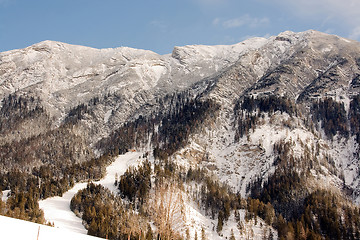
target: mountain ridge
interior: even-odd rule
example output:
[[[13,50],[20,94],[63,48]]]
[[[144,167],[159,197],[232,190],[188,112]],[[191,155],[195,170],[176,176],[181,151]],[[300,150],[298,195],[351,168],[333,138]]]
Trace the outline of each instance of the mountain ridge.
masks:
[[[167,171],[173,171],[180,176],[192,168],[207,171],[211,180],[226,184],[230,196],[251,197],[273,207],[277,217],[294,225],[301,221],[309,233],[328,235],[330,229],[310,219],[316,219],[321,215],[313,205],[314,201],[335,202],[342,206],[338,211],[357,211],[355,205],[360,202],[359,152],[360,136],[360,90],[359,86],[360,66],[360,42],[311,30],[302,33],[286,32],[267,38],[253,38],[237,44],[212,46],[194,45],[175,47],[171,54],[159,55],[150,51],[127,48],[97,49],[48,41],[42,42],[24,49],[0,53],[0,80],[1,116],[0,127],[1,169],[5,179],[13,177],[9,173],[18,170],[32,178],[42,179],[53,191],[41,190],[40,199],[63,192],[74,182],[100,178],[112,158],[132,149],[150,154],[154,164]],[[212,210],[212,217],[230,214],[228,205],[224,204]],[[285,236],[280,227],[275,224],[280,236]],[[9,181],[2,187],[9,188],[13,184]]]

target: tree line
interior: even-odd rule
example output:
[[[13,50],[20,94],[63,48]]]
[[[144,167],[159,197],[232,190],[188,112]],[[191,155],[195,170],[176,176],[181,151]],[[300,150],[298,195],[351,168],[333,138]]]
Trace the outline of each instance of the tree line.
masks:
[[[234,107],[234,111],[235,121],[234,120],[235,128],[235,141],[239,141],[239,139],[248,134],[250,129],[254,129],[258,122],[260,118],[264,116],[264,113],[268,113],[269,115],[273,115],[276,111],[280,111],[282,113],[286,113],[292,116],[296,116],[299,112],[294,102],[289,99],[285,97],[281,97],[273,95],[269,96],[265,96],[256,98],[253,96],[246,96],[238,100]]]

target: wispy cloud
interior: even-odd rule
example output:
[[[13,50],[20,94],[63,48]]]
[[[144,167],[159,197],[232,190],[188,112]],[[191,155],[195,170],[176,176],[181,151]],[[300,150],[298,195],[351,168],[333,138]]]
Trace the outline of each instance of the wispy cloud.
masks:
[[[274,3],[284,7],[293,14],[299,17],[306,18],[323,18],[325,25],[328,23],[330,24],[339,23],[343,24],[344,29],[348,29],[350,38],[359,39],[360,35],[359,31],[360,27],[360,0],[300,0],[302,1],[294,0],[274,0]]]
[[[306,16],[307,15],[315,15],[323,13],[329,14],[335,17],[351,18],[359,16],[360,2],[359,0],[315,0],[317,1],[311,0],[304,0],[300,1],[296,0],[275,0],[278,4],[289,5],[293,6],[292,10]]]
[[[252,38],[259,37],[267,38],[271,37],[271,34],[269,33],[267,33],[263,35],[259,34],[260,35],[247,35],[240,38],[239,41],[244,41]]]
[[[353,39],[360,40],[360,26],[353,28],[349,36],[349,38]]]
[[[158,29],[163,32],[166,32],[168,28],[168,24],[162,21],[156,20],[154,20],[150,22],[150,26],[154,27]]]
[[[221,22],[220,18],[215,18],[212,23],[214,25],[219,25]]]
[[[246,35],[241,37],[237,37],[226,35],[222,38],[221,44],[225,44],[227,45],[242,42],[249,39],[253,38],[258,37],[268,38],[272,36],[271,35],[270,33],[265,33],[267,34],[260,34],[250,35]]]
[[[247,14],[244,15],[239,17],[231,19],[223,20],[219,18],[215,18],[213,21],[213,25],[220,25],[225,28],[237,28],[245,26],[252,28],[255,28],[266,25],[270,23],[270,20],[266,17],[261,18],[253,17]]]

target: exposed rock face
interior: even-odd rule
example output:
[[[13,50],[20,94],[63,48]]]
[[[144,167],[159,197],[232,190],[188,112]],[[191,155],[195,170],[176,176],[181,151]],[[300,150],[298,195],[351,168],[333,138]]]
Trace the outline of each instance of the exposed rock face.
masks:
[[[230,46],[193,46],[175,47],[170,55],[159,55],[154,52],[123,47],[114,49],[96,49],[57,42],[45,41],[23,49],[0,53],[0,96],[2,100],[2,115],[1,144],[9,144],[43,134],[51,138],[48,131],[68,127],[66,140],[76,135],[76,151],[81,151],[81,160],[93,154],[89,149],[96,152],[104,149],[96,149],[97,143],[111,134],[125,123],[144,117],[170,113],[174,115],[182,102],[175,95],[180,92],[188,98],[214,102],[220,106],[214,118],[204,121],[191,136],[186,147],[177,151],[172,158],[203,165],[217,174],[222,181],[226,181],[245,196],[249,194],[248,184],[259,178],[265,179],[273,174],[277,156],[273,151],[274,145],[282,141],[294,143],[291,152],[299,158],[316,145],[321,146],[316,154],[319,169],[312,172],[314,180],[308,185],[313,188],[322,182],[342,190],[346,188],[353,192],[354,199],[358,199],[357,189],[359,184],[358,155],[359,150],[355,132],[350,131],[350,119],[348,123],[349,136],[345,138],[340,136],[335,140],[329,139],[320,127],[310,127],[313,100],[329,97],[343,105],[348,116],[351,99],[360,93],[360,43],[342,38],[314,31],[300,33],[286,32],[268,39],[255,38]],[[290,115],[285,111],[266,112],[262,114],[242,109],[241,115],[237,108],[246,96],[258,99],[271,96],[282,97],[292,101],[297,114]],[[245,135],[238,137],[239,119],[246,114],[258,118]],[[141,146],[152,149],[154,145],[149,137],[148,143]],[[331,164],[322,162],[328,155],[332,160]],[[8,102],[9,94],[17,100]],[[28,102],[24,108],[24,100],[19,100],[20,96]],[[160,124],[150,130],[156,132]],[[198,156],[207,156],[200,160]]]

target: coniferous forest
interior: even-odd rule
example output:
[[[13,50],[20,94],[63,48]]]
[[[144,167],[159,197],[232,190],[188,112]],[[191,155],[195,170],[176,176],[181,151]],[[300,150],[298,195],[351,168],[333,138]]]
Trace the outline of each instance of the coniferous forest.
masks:
[[[217,221],[216,231],[220,234],[233,211],[236,215],[240,209],[246,210],[245,221],[259,218],[278,231],[279,239],[323,239],[324,235],[329,239],[358,239],[360,231],[359,220],[360,209],[352,206],[341,196],[326,190],[309,191],[306,187],[305,179],[311,177],[310,170],[318,163],[315,158],[320,157],[316,150],[306,150],[300,158],[292,156],[292,142],[280,142],[274,145],[275,171],[267,180],[259,179],[248,185],[251,198],[243,198],[228,186],[214,179],[205,168],[183,168],[171,159],[172,154],[187,145],[191,135],[199,129],[200,124],[215,117],[219,107],[212,103],[185,99],[179,94],[176,107],[167,113],[147,118],[141,116],[119,128],[108,138],[101,140],[98,144],[103,153],[101,157],[94,157],[89,161],[77,162],[70,159],[80,157],[72,155],[75,150],[63,147],[61,154],[54,154],[59,160],[68,157],[68,163],[57,164],[56,158],[50,162],[46,158],[54,149],[50,140],[46,146],[38,142],[37,137],[28,138],[26,144],[19,143],[19,147],[33,145],[34,155],[22,155],[29,153],[25,147],[21,152],[12,152],[3,145],[2,159],[20,159],[25,156],[31,164],[42,158],[37,167],[19,168],[27,165],[15,160],[0,176],[1,190],[12,189],[12,193],[6,204],[1,202],[0,211],[4,215],[42,223],[46,222],[38,205],[38,200],[54,196],[60,196],[77,182],[100,179],[104,173],[104,169],[112,160],[114,156],[143,145],[149,138],[154,147],[152,154],[156,160],[152,164],[146,159],[141,166],[127,169],[126,173],[113,181],[118,190],[117,195],[102,186],[90,182],[86,188],[78,192],[71,201],[71,210],[82,218],[90,235],[111,239],[153,239],[157,236],[163,239],[183,239],[180,229],[173,229],[164,216],[164,198],[160,203],[153,200],[154,196],[165,196],[168,189],[174,189],[173,195],[180,189],[185,190],[195,184],[197,188],[191,188],[191,194],[210,218]],[[326,136],[331,139],[337,134],[345,138],[352,134],[358,138],[358,119],[357,114],[358,96],[351,101],[349,114],[347,117],[343,106],[330,99],[315,101],[311,107],[313,124],[307,124],[317,129],[323,128]],[[234,109],[236,129],[235,141],[238,141],[252,130],[266,114],[271,115],[277,112],[297,116],[299,111],[293,102],[285,98],[272,97],[259,99],[243,98]],[[52,139],[54,135],[59,136],[71,136],[72,132],[68,122],[57,130],[40,134]],[[72,122],[83,117],[76,110],[70,112]],[[70,144],[82,141],[75,138],[69,138],[69,143],[64,139],[61,144]],[[9,103],[3,107],[11,105],[21,108],[24,104]],[[235,216],[238,222],[239,230],[243,229],[243,223]],[[147,225],[153,221],[156,230]],[[184,200],[177,195],[179,204]],[[89,156],[84,149],[83,155]],[[79,109],[87,109],[82,105]]]

